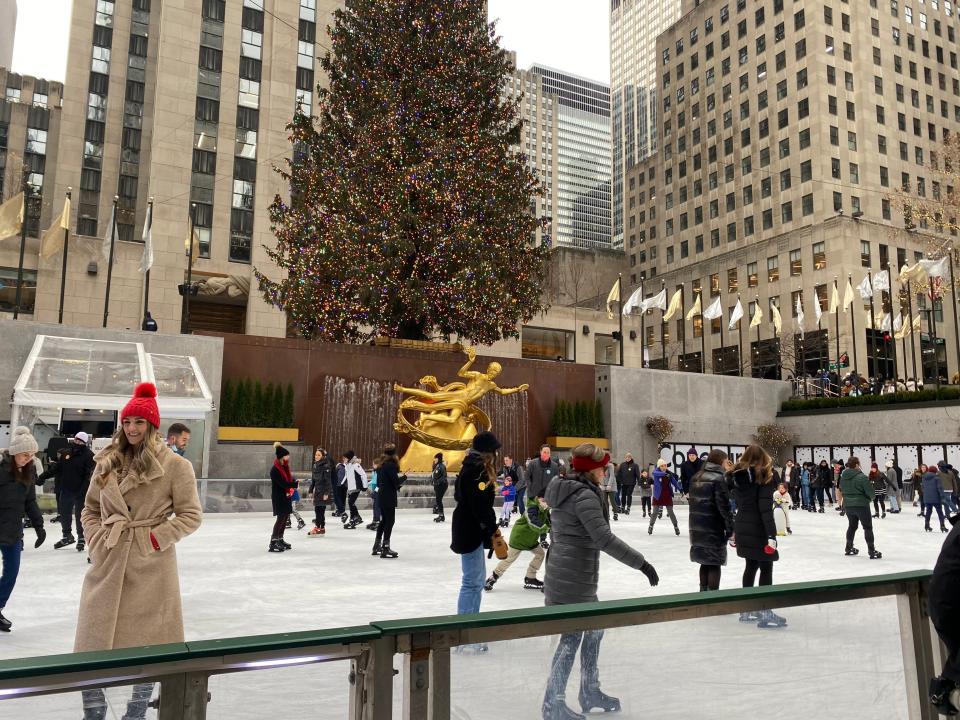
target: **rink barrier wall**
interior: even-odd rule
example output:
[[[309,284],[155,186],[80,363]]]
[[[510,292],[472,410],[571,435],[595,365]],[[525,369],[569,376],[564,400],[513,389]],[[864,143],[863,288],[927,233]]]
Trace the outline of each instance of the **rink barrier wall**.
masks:
[[[943,646],[935,642],[926,608],[931,571],[922,570],[885,575],[559,606],[491,612],[467,616],[445,616],[373,622],[368,625],[325,630],[200,641],[130,649],[0,661],[0,699],[53,694],[151,681],[161,683],[160,720],[201,720],[207,717],[208,679],[214,675],[270,668],[349,660],[349,720],[386,720],[393,717],[393,683],[395,654],[403,655],[403,719],[449,720],[451,713],[451,649],[463,645],[521,639],[595,629],[610,629],[778,608],[833,603],[888,596],[896,596],[903,658],[908,718],[934,720],[937,716],[926,696],[927,679],[934,676],[945,658]]]

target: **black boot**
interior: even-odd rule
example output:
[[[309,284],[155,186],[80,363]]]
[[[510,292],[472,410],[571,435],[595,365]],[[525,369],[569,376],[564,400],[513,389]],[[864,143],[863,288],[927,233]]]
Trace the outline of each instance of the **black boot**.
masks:
[[[491,576],[487,579],[484,586],[484,590],[488,592],[492,590],[494,586],[499,579],[500,576],[494,571]]]
[[[269,545],[268,552],[274,552],[281,553],[285,551],[284,546],[280,542],[278,538],[272,538]]]
[[[285,549],[283,550],[291,550],[293,546],[286,542],[281,538],[279,538],[278,541],[280,545]]]
[[[957,715],[960,711],[954,704],[952,700],[953,693],[957,690],[957,685],[951,680],[942,676],[930,679],[929,692],[929,697],[930,701],[937,709],[940,714],[951,717]]]
[[[0,612],[0,632],[10,632],[12,624],[10,620],[3,616],[2,612]]]
[[[943,532],[945,533],[950,531],[948,529],[943,522],[941,522],[940,527],[941,532]]]
[[[440,512],[436,518],[434,520],[435,523],[440,523],[445,522],[445,516],[443,512]]]
[[[375,556],[380,554],[381,550],[381,543],[378,541],[376,541],[372,549],[372,556]]]
[[[398,553],[395,552],[390,549],[389,545],[383,545],[380,556],[383,559],[393,559],[398,557]]]
[[[82,553],[85,549],[85,539],[81,537],[78,541],[76,547],[77,551]]]
[[[61,540],[54,544],[54,549],[60,549],[66,547],[75,543],[76,542],[75,538],[71,535],[66,535]]]
[[[851,545],[848,545],[845,549],[845,555],[850,556],[854,556],[858,554],[859,550]]]
[[[575,712],[568,707],[563,699],[559,699],[548,703],[549,702],[545,702],[542,707],[542,716],[543,720],[586,720],[585,716]]]
[[[584,690],[582,687],[579,696],[579,702],[584,713],[589,713],[594,709],[600,709],[605,712],[619,712],[621,709],[621,704],[619,699],[605,694],[598,688],[590,690]]]

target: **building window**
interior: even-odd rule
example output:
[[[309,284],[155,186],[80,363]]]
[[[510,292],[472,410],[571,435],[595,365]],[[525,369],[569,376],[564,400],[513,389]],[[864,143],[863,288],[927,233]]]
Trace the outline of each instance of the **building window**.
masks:
[[[570,331],[524,326],[521,332],[522,357],[526,359],[535,359],[555,361],[559,360],[573,362],[574,333]]]
[[[862,267],[869,268],[872,266],[871,255],[871,249],[869,241],[861,241],[861,263]]]
[[[790,271],[790,275],[794,277],[802,275],[802,267],[801,252],[798,248],[797,250],[791,250],[789,253]]]
[[[821,270],[827,267],[825,248],[825,242],[821,241],[813,244],[812,248],[813,254],[813,264],[814,270]]]
[[[18,267],[0,267],[0,312],[13,312],[16,306]],[[35,305],[37,282],[37,274],[35,270],[24,269],[22,275],[23,283],[21,293],[20,313],[33,314]]]
[[[767,262],[768,270],[768,283],[779,282],[779,271],[778,256],[774,256],[769,258]]]

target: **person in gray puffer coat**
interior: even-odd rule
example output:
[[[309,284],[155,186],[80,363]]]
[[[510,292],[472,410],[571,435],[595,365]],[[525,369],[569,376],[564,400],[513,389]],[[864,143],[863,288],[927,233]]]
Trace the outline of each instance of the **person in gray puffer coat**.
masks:
[[[659,578],[653,566],[642,555],[611,532],[607,507],[602,499],[604,468],[609,464],[609,453],[587,442],[574,448],[572,454],[572,472],[567,477],[555,479],[547,488],[545,499],[551,510],[551,546],[545,576],[545,604],[549,606],[596,601],[599,576],[599,556],[601,551],[645,574],[652,586],[657,586]],[[600,691],[597,662],[603,631],[587,631],[562,634],[554,657],[542,708],[543,720],[582,720],[583,716],[570,710],[565,701],[565,690],[578,648],[580,649],[581,675],[579,701],[584,713],[596,708],[609,712],[621,710],[619,700]]]
[[[605,498],[606,511],[609,513],[611,506],[613,510],[613,520],[617,522],[620,509],[616,476],[616,464],[610,463],[604,468],[604,476],[602,486]]]

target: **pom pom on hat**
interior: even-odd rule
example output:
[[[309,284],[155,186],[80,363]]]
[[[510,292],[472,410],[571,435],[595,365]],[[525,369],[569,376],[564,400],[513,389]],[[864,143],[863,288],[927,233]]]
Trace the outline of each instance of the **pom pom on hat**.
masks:
[[[131,417],[142,417],[159,430],[160,425],[160,418],[157,400],[157,387],[151,383],[140,383],[135,388],[133,396],[124,408],[120,417],[121,422],[125,419]]]
[[[13,430],[8,452],[11,456],[23,453],[37,453],[39,449],[38,444],[28,428],[24,426],[19,426]]]
[[[280,459],[291,454],[279,441],[274,443],[275,453],[277,459]]]

